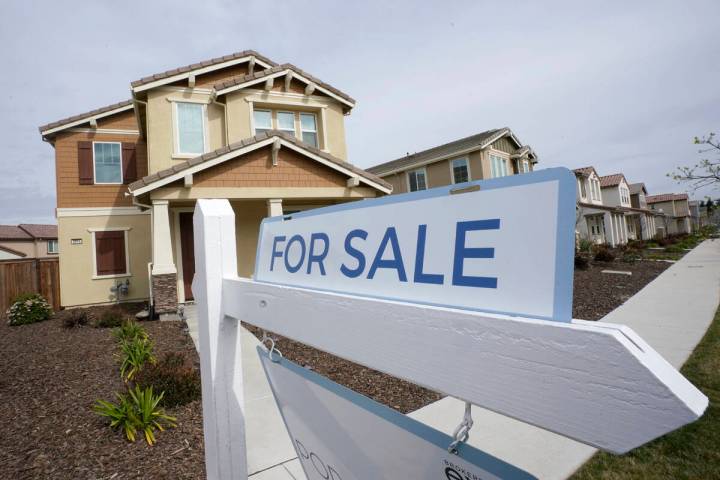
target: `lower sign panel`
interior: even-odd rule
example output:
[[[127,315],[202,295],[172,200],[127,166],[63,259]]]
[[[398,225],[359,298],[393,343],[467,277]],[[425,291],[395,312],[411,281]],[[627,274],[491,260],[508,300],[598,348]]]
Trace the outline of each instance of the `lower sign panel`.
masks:
[[[350,390],[287,360],[271,361],[264,349],[258,347],[258,352],[277,402],[308,480],[357,480],[380,479],[447,480],[534,479],[532,475],[468,445],[461,445],[458,455],[448,453],[447,448],[452,441],[451,437]]]

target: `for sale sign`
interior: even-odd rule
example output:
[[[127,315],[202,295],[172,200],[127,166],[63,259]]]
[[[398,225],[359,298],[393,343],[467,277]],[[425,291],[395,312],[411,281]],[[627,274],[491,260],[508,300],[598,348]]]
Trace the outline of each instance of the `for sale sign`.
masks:
[[[262,223],[256,260],[255,279],[264,282],[411,302],[570,322],[571,316],[575,197],[575,178],[566,168],[555,168],[522,175],[493,179],[317,209],[288,216],[267,218]]]

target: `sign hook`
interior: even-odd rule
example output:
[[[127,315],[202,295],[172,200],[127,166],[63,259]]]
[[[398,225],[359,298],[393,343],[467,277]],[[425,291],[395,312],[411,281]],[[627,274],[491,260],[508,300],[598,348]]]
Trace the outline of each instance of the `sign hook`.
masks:
[[[472,404],[468,402],[465,402],[465,409],[463,419],[453,433],[453,440],[448,449],[449,453],[457,455],[458,453],[458,448],[461,443],[465,443],[469,438],[469,433],[474,423],[471,410]]]
[[[260,341],[264,346],[268,341],[270,345],[265,345],[268,350],[268,355],[271,361],[277,364],[283,357],[282,353],[276,348],[275,341],[272,337],[268,336],[266,331],[263,330],[263,335]],[[278,357],[276,358],[273,357],[273,352],[277,353]]]

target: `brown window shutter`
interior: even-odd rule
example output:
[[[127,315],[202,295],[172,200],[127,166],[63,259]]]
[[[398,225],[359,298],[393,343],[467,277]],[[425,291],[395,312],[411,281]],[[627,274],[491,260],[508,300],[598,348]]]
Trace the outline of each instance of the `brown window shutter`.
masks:
[[[79,184],[84,185],[90,185],[94,183],[93,162],[92,142],[82,141],[78,143],[78,162]]]
[[[123,181],[126,185],[136,180],[137,180],[137,170],[136,149],[136,145],[133,143],[122,143],[122,159],[123,177]]]
[[[123,274],[127,273],[126,268],[125,233],[122,231],[108,231],[104,232],[95,232],[96,264],[97,276]]]

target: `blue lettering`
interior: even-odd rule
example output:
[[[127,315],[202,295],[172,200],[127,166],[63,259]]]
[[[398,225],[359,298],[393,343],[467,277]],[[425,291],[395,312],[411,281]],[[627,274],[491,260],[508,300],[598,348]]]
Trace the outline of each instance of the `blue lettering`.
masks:
[[[466,238],[466,233],[470,231],[489,230],[498,230],[500,227],[500,219],[490,219],[486,220],[482,220],[458,222],[456,226],[456,235],[452,284],[459,286],[467,286],[483,288],[497,288],[497,277],[483,277],[467,276],[463,275],[464,261],[467,258],[494,258],[494,248],[471,248],[465,246]]]
[[[397,270],[399,281],[406,282],[407,278],[400,250],[395,227],[388,227],[379,247],[368,274],[368,279],[373,279],[378,268],[387,268]],[[393,258],[389,260],[383,260],[382,257],[389,241],[391,246]]]
[[[273,240],[273,247],[271,256],[271,260],[270,271],[273,271],[275,258],[279,258],[283,256],[282,252],[277,250],[277,244],[280,242],[284,242],[286,238],[285,236],[275,236]]]
[[[300,268],[303,262],[305,255],[306,251],[306,247],[305,242],[301,235],[297,234],[290,238],[285,249],[284,259],[284,263],[286,268],[288,272],[292,273],[296,273]],[[289,251],[294,242],[298,242],[300,246],[301,250],[299,260],[297,264],[293,266],[291,266],[288,259],[289,257]]]
[[[444,275],[440,274],[427,274],[423,272],[424,262],[427,225],[423,224],[418,226],[418,232],[416,252],[414,276],[414,282],[418,283],[435,284],[442,285],[444,281]]]
[[[329,251],[329,239],[327,234],[323,233],[313,233],[311,236],[308,257],[307,274],[311,274],[313,263],[317,263],[319,267],[321,275],[325,276],[326,274],[325,268],[323,263]],[[314,253],[316,240],[322,240],[324,244],[323,251],[319,254]]]
[[[356,229],[348,233],[345,239],[344,246],[346,252],[351,256],[356,259],[358,264],[355,269],[350,269],[343,263],[341,266],[340,270],[346,277],[355,278],[362,274],[364,270],[366,261],[363,252],[354,248],[351,244],[352,239],[356,237],[366,241],[368,234],[366,230]]]

